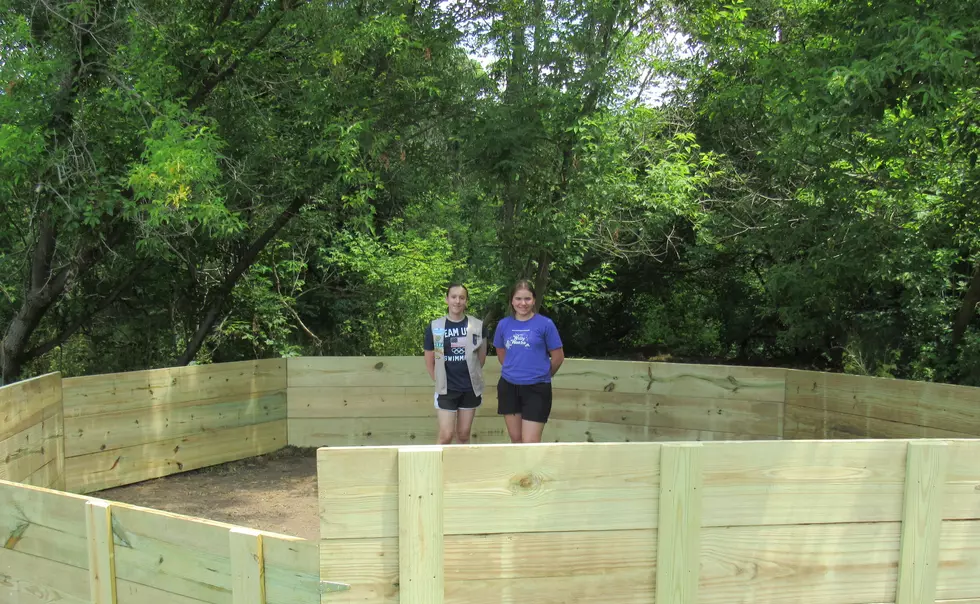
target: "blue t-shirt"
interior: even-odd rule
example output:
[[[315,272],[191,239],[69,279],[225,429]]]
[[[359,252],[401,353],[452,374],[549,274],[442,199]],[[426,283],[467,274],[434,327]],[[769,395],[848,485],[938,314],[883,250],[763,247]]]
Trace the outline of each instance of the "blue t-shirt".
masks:
[[[494,337],[494,347],[506,349],[506,354],[502,368],[502,377],[508,382],[519,385],[525,385],[551,382],[549,352],[563,346],[556,327],[550,318],[536,314],[527,321],[520,321],[512,317],[506,317],[499,322]]]

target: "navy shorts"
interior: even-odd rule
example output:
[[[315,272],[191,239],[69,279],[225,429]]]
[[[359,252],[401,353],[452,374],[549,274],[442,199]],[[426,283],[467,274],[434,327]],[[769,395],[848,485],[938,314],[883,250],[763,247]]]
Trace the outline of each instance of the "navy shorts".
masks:
[[[474,410],[482,404],[482,396],[477,396],[471,391],[463,392],[459,391],[447,390],[447,394],[435,394],[435,405],[436,409],[450,411],[454,412],[460,409],[469,410]]]
[[[539,383],[527,385],[517,385],[500,378],[497,385],[498,401],[498,415],[520,414],[524,420],[532,421],[540,423],[547,423],[551,412],[552,404],[552,383]]]

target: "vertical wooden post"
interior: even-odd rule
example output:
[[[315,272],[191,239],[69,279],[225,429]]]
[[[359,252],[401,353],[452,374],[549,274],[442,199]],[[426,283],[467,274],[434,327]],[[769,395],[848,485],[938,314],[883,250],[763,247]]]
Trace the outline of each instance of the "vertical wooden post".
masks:
[[[916,604],[935,601],[943,503],[945,493],[948,458],[948,448],[946,442],[909,442],[907,450],[907,469],[905,485],[901,537],[899,570],[896,599],[896,604]]]
[[[263,548],[262,535],[257,531],[245,528],[234,528],[229,531],[229,540],[232,582],[232,604],[266,604],[264,553]]]
[[[399,566],[400,604],[444,604],[444,581],[443,452],[442,446],[419,446],[399,448],[398,460]]]
[[[110,502],[95,499],[86,501],[85,509],[87,529],[89,573],[91,601],[95,604],[117,604],[115,575],[114,544],[111,522],[112,515]]]
[[[700,443],[664,444],[661,450],[661,480],[657,545],[656,602],[674,604],[696,604],[699,579],[701,513],[702,505],[702,448]]]

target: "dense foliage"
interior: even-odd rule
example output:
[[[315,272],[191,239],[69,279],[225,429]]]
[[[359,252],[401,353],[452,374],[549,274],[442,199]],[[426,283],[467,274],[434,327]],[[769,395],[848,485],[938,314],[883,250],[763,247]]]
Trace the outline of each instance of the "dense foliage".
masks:
[[[0,0],[0,368],[4,382],[56,369],[69,375],[289,355],[419,354],[424,322],[444,311],[444,287],[457,279],[470,286],[470,310],[493,323],[507,311],[506,290],[517,277],[534,280],[545,312],[556,320],[570,356],[766,364],[980,385],[980,167],[979,2],[810,0],[632,2],[621,0],[460,0],[440,3],[297,0]]]

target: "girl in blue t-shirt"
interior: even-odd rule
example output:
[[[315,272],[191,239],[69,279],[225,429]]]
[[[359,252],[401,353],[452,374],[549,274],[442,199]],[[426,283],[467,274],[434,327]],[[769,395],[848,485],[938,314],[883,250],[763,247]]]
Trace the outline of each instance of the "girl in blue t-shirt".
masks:
[[[562,343],[556,327],[550,319],[535,312],[535,293],[532,285],[525,279],[516,283],[511,292],[510,301],[514,316],[502,319],[498,325],[494,337],[497,357],[502,366],[502,376],[498,383],[498,414],[504,417],[512,443],[540,443],[543,429],[550,415],[552,404],[551,378],[558,370],[564,359]]]

